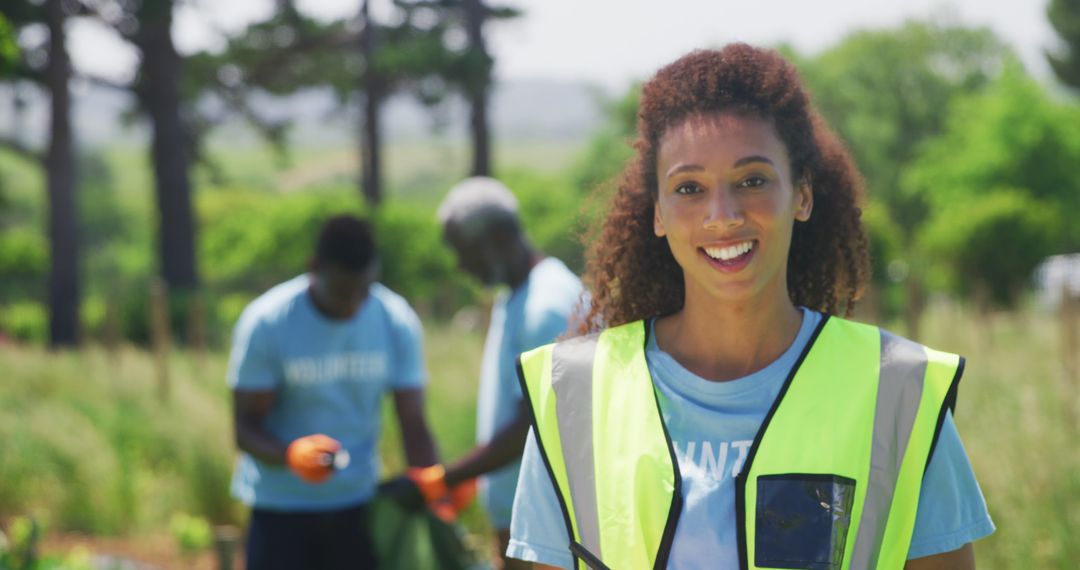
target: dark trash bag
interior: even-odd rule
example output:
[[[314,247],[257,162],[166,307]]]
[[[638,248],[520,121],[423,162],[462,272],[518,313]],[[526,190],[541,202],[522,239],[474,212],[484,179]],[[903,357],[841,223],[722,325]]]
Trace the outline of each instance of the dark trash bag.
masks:
[[[382,569],[391,570],[403,569],[414,570],[481,570],[491,568],[486,562],[479,560],[476,554],[468,549],[464,542],[464,532],[458,525],[445,523],[428,510],[412,511],[405,509],[391,498],[380,494],[371,503],[370,526],[373,543]]]

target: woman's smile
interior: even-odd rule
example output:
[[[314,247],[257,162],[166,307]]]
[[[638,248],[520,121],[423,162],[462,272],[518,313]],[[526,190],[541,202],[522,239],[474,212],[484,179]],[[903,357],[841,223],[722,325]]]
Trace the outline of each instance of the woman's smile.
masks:
[[[711,245],[698,248],[699,252],[705,256],[708,263],[718,270],[729,273],[737,273],[749,264],[756,251],[757,240],[744,240],[731,245]]]

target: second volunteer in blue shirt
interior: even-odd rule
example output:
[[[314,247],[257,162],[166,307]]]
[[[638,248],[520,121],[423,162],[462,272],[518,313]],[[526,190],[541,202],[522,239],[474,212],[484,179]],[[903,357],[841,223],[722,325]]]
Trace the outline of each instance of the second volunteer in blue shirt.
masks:
[[[519,353],[553,341],[568,329],[572,314],[583,296],[580,280],[559,260],[545,256],[528,241],[519,219],[516,199],[505,185],[489,177],[473,177],[463,181],[449,191],[438,212],[445,240],[456,253],[460,268],[488,286],[507,286],[496,296],[483,354],[477,415],[477,446],[458,461],[443,470],[437,466],[418,478],[429,487],[452,487],[471,478],[479,477],[479,495],[497,535],[499,556],[506,551],[521,454],[529,424],[529,414],[516,377],[515,358]],[[503,560],[503,568],[520,568],[520,561]]]

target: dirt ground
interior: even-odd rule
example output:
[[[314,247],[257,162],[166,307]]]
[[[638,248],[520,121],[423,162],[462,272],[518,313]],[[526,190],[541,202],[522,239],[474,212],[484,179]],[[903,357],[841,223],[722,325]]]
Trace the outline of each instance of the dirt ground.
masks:
[[[181,552],[174,539],[170,535],[127,537],[100,537],[71,533],[48,533],[44,538],[41,545],[41,554],[46,555],[64,554],[80,547],[87,549],[101,568],[112,570],[219,570],[220,566],[216,553],[212,549],[193,556],[186,556]],[[231,570],[242,570],[243,566],[242,548],[238,543]]]

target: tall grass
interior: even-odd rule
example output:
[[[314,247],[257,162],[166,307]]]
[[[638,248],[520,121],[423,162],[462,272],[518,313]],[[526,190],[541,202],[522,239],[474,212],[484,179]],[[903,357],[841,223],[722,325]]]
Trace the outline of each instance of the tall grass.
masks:
[[[102,533],[114,533],[164,527],[172,514],[183,510],[223,523],[237,520],[238,510],[228,501],[227,488],[222,486],[231,468],[230,433],[222,357],[212,357],[203,363],[179,354],[170,362],[173,375],[171,397],[163,403],[158,397],[152,358],[144,352],[126,348],[111,356],[95,347],[77,352],[49,352],[34,348],[4,347],[0,349],[0,440],[6,449],[0,455],[0,514],[36,514],[51,527]]]
[[[955,419],[997,528],[997,533],[975,545],[979,565],[986,568],[1075,568],[1080,557],[1080,542],[1074,538],[1080,530],[1080,429],[1077,423],[1079,378],[1067,378],[1063,367],[1058,315],[1034,310],[979,316],[958,306],[943,306],[930,313],[924,327],[927,345],[967,356],[965,378],[961,381]]]
[[[52,353],[25,347],[0,347],[0,516],[34,512],[48,519],[52,528],[75,528],[107,533],[166,529],[172,513],[185,512],[220,521],[239,521],[245,513],[226,496],[233,454],[223,353],[212,355],[202,364],[186,354],[172,358],[173,396],[167,405],[157,401],[151,356],[129,348],[111,360],[103,351],[91,348],[75,353]],[[1072,569],[1080,558],[1080,542],[1072,538],[1080,529],[1080,427],[1075,422],[1077,390],[1062,374],[1057,317],[1034,311],[980,317],[953,305],[939,305],[926,316],[924,343],[968,357],[955,418],[998,530],[975,545],[980,567],[998,569]],[[456,457],[473,443],[475,392],[483,334],[458,330],[442,324],[426,324],[426,355],[431,377],[427,403],[429,420],[444,457]],[[392,473],[403,466],[396,421],[388,405],[382,446],[385,472]],[[476,531],[486,528],[481,514],[475,509],[466,516],[466,524]]]
[[[239,523],[246,512],[229,497],[228,484],[234,458],[229,392],[224,380],[227,355],[219,352],[200,359],[190,354],[174,353],[170,360],[171,394],[167,401],[160,401],[152,354],[128,347],[113,355],[94,347],[75,352],[49,352],[39,348],[0,345],[0,517],[34,514],[50,528],[109,534],[164,530],[177,512],[200,516],[219,523]],[[450,330],[447,326],[428,326],[428,364],[432,374],[428,403],[433,430],[447,457],[460,453],[472,443],[472,420],[482,334]],[[395,416],[388,409],[383,447],[388,474],[402,467]]]

